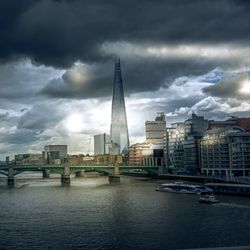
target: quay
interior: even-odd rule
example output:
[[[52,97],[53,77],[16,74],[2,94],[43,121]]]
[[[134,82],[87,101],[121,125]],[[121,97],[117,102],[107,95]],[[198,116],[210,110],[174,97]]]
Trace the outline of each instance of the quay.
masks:
[[[213,189],[215,193],[224,194],[234,195],[243,196],[250,196],[250,185],[244,184],[223,183],[206,183],[205,185],[208,187]]]
[[[199,176],[181,175],[165,174],[161,174],[157,177],[160,179],[173,180],[181,180],[193,182],[202,183],[214,190],[215,193],[224,194],[243,196],[250,196],[250,185],[249,180],[245,183],[241,183],[240,180],[245,180],[236,178],[234,178],[240,182],[236,183],[232,182],[233,179],[229,180],[214,176]]]
[[[186,175],[182,175],[168,174],[159,174],[158,178],[160,179],[175,180],[184,180],[193,182],[204,183],[206,182],[207,177],[203,176]]]

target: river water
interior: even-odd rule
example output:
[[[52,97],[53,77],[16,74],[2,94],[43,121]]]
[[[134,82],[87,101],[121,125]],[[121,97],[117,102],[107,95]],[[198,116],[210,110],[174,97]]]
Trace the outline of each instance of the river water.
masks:
[[[108,184],[107,177],[89,178],[72,178],[70,187],[61,187],[59,176],[53,176],[49,179],[42,179],[41,174],[23,174],[18,177],[15,188],[7,188],[5,178],[0,178],[0,249],[115,249],[119,250],[142,249],[147,250],[200,248],[205,247],[238,246],[250,245],[250,198],[230,196],[216,195],[222,203],[211,205],[199,204],[197,195],[179,194],[154,191],[155,187],[165,181],[147,180],[141,180],[131,177],[122,177],[120,184]]]

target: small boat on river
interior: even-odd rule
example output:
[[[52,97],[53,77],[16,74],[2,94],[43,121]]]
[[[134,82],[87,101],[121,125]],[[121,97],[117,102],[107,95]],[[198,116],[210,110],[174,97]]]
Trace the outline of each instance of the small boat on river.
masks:
[[[214,191],[212,189],[205,186],[199,185],[189,184],[181,182],[175,182],[173,183],[167,183],[159,185],[155,190],[157,191],[170,192],[178,193],[195,194],[210,194]]]
[[[202,197],[198,200],[200,204],[201,203],[210,204],[219,203],[219,200],[216,199],[214,195],[204,195],[206,196]]]

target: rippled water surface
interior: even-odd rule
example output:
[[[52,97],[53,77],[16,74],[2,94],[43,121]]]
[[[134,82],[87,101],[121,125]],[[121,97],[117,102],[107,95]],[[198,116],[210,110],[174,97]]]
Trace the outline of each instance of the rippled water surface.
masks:
[[[5,178],[0,178],[0,249],[142,249],[146,250],[161,249],[179,249],[205,247],[234,246],[250,245],[250,198],[227,196],[216,196],[222,203],[211,205],[199,204],[197,195],[178,194],[157,192],[153,189],[161,182],[153,180],[138,180],[134,178],[123,177],[120,184],[108,184],[107,177],[89,178],[72,178],[71,187],[61,187],[59,176],[53,176],[49,179],[42,179],[39,174],[23,174],[18,177],[15,188],[7,188]]]

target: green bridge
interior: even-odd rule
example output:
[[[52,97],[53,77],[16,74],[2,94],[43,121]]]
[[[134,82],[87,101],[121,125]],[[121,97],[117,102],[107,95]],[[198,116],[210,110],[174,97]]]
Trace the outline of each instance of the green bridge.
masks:
[[[108,176],[110,182],[119,182],[120,178],[120,175],[126,174],[133,175],[141,175],[146,174],[149,176],[156,176],[162,172],[162,167],[150,166],[117,166],[95,165],[70,165],[66,164],[62,165],[57,165],[35,164],[30,164],[20,165],[11,164],[7,165],[0,165],[0,175],[6,176],[8,179],[8,185],[14,185],[15,176],[24,172],[43,172],[43,178],[49,178],[51,173],[57,173],[61,174],[61,180],[62,184],[70,184],[70,175],[74,174],[78,177],[82,176],[83,173],[88,172],[96,172],[101,173]]]

